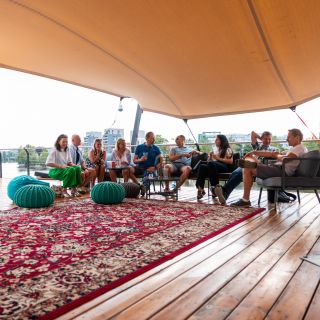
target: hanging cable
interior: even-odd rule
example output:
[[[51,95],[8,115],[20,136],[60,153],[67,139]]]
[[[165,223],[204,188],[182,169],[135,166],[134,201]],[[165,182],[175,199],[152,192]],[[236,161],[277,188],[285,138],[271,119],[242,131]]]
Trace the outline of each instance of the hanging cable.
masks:
[[[190,126],[189,128],[188,122],[187,124],[188,119],[183,119],[183,120],[188,128],[194,140],[197,150],[200,151],[200,147],[194,135],[193,136],[193,131],[192,133]]]
[[[290,107],[291,111],[293,111],[304,125],[309,131],[312,134],[313,138],[313,139],[318,140],[318,138],[307,125],[303,119],[297,114],[296,110],[296,106],[292,106],[294,107]],[[318,143],[320,143],[319,141]]]

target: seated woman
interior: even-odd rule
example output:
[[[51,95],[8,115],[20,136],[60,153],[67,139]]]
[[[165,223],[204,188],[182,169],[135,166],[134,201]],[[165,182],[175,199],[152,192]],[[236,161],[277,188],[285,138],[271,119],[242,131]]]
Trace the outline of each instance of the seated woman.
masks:
[[[214,187],[219,184],[218,174],[228,172],[232,169],[230,168],[233,164],[233,152],[225,135],[218,134],[216,138],[215,143],[216,146],[215,151],[210,153],[209,161],[206,164],[202,164],[199,166],[197,179],[196,186],[198,190],[197,195],[197,199],[201,199],[205,193],[204,189],[205,179],[209,177],[212,193],[212,197],[217,197],[214,193]]]
[[[48,156],[46,162],[47,167],[48,166],[53,168],[49,170],[49,176],[54,179],[63,181],[63,197],[70,197],[69,193],[67,192],[67,188],[71,188],[71,196],[80,196],[76,189],[76,188],[82,184],[81,171],[80,167],[72,163],[70,154],[68,148],[68,139],[67,135],[60,134],[56,141],[53,149]]]
[[[98,181],[99,182],[100,182],[104,181],[105,173],[105,168],[106,152],[102,147],[102,139],[95,139],[93,146],[93,147],[89,152],[87,162],[87,166],[90,168],[95,168]]]
[[[116,182],[117,176],[117,172],[122,172],[122,177],[123,175],[124,182],[128,182],[129,178],[135,183],[139,185],[138,181],[134,174],[134,169],[131,165],[130,167],[131,159],[131,154],[130,150],[126,147],[126,143],[124,139],[120,138],[119,138],[116,143],[115,149],[113,151],[111,156],[111,160],[116,162],[116,163],[122,167],[127,167],[124,169],[109,170],[110,174],[111,181]]]

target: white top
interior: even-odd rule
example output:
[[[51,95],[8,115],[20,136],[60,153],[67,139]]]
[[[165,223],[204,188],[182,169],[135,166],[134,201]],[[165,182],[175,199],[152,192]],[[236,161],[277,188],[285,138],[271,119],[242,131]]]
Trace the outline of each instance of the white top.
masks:
[[[299,160],[292,160],[285,164],[285,169],[286,173],[288,176],[292,176],[295,172],[300,162]],[[302,144],[298,144],[286,152],[286,155],[290,154],[288,153],[292,153],[294,154],[298,157],[301,157],[305,152],[306,154],[307,150]]]
[[[111,160],[113,161],[117,161],[117,160],[121,162],[122,163],[127,163],[125,164],[130,165],[131,161],[131,154],[129,149],[127,148],[126,148],[124,153],[119,157],[117,150],[113,149],[112,155],[111,156]]]
[[[226,159],[230,159],[232,157],[233,153],[232,149],[230,148],[229,147],[226,151],[225,157]],[[213,150],[214,155],[220,156],[221,152],[221,149],[220,149],[216,147]]]
[[[48,156],[46,161],[46,165],[48,165],[50,163],[54,163],[60,165],[67,166],[68,164],[68,163],[72,162],[70,153],[68,149],[66,150],[68,151],[62,151],[64,150],[59,151],[55,148],[54,147]]]

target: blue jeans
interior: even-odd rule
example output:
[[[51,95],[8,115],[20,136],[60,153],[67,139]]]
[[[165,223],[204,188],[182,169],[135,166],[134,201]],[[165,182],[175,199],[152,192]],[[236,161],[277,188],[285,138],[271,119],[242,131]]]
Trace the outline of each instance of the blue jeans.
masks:
[[[242,172],[242,168],[236,168],[232,173],[230,177],[224,186],[222,186],[223,192],[226,199],[227,199],[233,190],[242,182],[243,178]]]

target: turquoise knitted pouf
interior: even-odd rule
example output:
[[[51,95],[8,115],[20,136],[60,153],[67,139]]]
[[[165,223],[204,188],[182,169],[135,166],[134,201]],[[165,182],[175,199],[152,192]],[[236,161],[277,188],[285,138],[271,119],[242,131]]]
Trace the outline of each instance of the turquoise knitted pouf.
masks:
[[[49,187],[50,185],[49,183],[37,180],[37,179],[30,176],[25,175],[21,175],[16,177],[9,182],[7,189],[7,193],[8,197],[12,200],[14,200],[14,196],[17,190],[26,185],[31,185],[29,184],[36,185],[40,185]]]
[[[124,187],[119,184],[112,182],[103,182],[96,184],[91,191],[91,197],[93,201],[99,204],[112,204],[121,203],[123,200],[125,196],[125,191]]]
[[[139,196],[140,192],[140,186],[134,183],[130,182],[125,182],[120,184],[125,188],[125,197],[128,198],[137,198]]]
[[[40,185],[27,185],[22,187],[16,192],[14,196],[14,203],[20,207],[29,208],[34,208],[47,207],[53,204],[55,198],[55,194],[53,190],[49,187]]]

